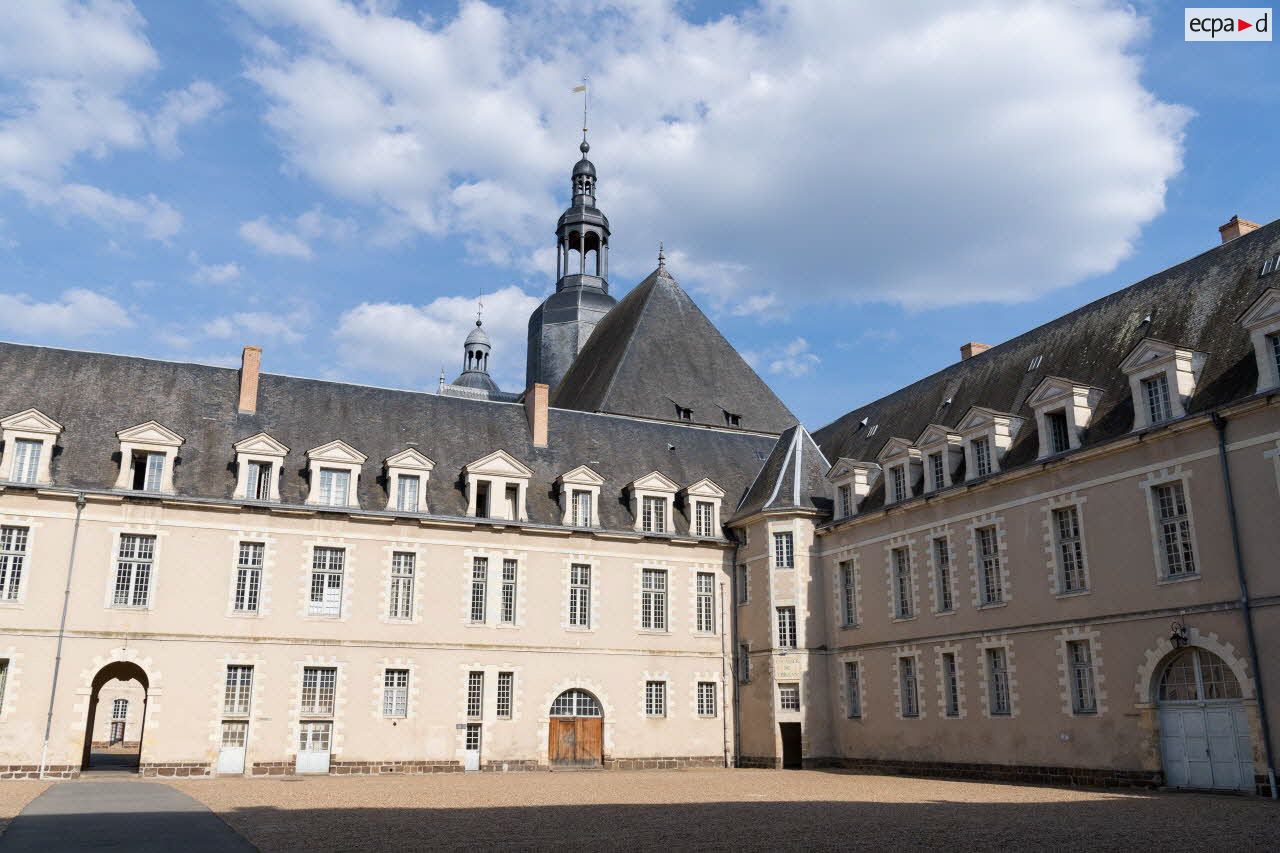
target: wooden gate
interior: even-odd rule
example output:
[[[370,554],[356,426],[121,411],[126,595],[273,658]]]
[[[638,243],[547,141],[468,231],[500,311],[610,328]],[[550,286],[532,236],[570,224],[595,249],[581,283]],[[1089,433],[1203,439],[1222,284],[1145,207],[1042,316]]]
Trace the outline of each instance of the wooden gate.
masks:
[[[554,766],[599,766],[602,762],[602,717],[551,717],[549,728],[549,760]]]

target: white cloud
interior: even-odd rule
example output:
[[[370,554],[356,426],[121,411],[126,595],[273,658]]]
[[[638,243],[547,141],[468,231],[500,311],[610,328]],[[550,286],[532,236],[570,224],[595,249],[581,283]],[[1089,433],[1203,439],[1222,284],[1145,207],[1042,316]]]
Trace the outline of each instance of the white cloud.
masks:
[[[150,121],[149,132],[153,144],[164,157],[176,157],[180,152],[177,136],[180,130],[185,126],[199,123],[211,115],[226,103],[226,95],[207,81],[197,80],[184,89],[168,93],[160,109]]]
[[[593,80],[592,155],[601,174],[599,201],[614,225],[612,277],[636,279],[652,268],[655,242],[666,239],[674,273],[735,313],[766,315],[784,303],[836,298],[934,306],[979,299],[1019,300],[1112,268],[1130,251],[1141,227],[1161,212],[1167,183],[1181,168],[1181,136],[1189,111],[1162,102],[1142,86],[1139,48],[1148,26],[1134,11],[1097,0],[1068,5],[992,0],[874,4],[765,1],[741,14],[693,24],[681,16],[681,4],[563,0],[505,11],[480,2],[464,3],[452,17],[398,17],[389,5],[320,0],[240,0],[259,30],[247,72],[268,98],[267,118],[289,167],[343,199],[374,208],[406,227],[435,236],[461,235],[477,260],[530,270],[565,199],[580,104],[567,90],[584,71]],[[564,20],[592,20],[591,28],[564,27]]]
[[[65,291],[57,300],[49,302],[36,301],[26,294],[0,294],[0,329],[25,336],[34,335],[68,338],[128,328],[135,325],[125,308],[110,298],[90,290],[77,288]]]
[[[475,323],[476,299],[466,296],[440,297],[423,306],[386,303],[361,303],[340,316],[335,332],[339,359],[345,368],[400,383],[434,387],[441,367],[451,382],[461,371],[463,341]],[[522,390],[524,382],[524,347],[515,345],[526,338],[528,317],[541,300],[512,285],[483,296],[483,324],[494,343],[489,369],[495,380],[505,390]]]
[[[743,354],[747,361],[758,369],[763,364],[770,374],[798,378],[812,373],[821,362],[820,358],[810,350],[810,345],[804,337],[796,337],[792,341],[765,349]]]
[[[242,275],[243,271],[239,264],[233,261],[220,264],[200,264],[198,257],[193,255],[191,259],[196,264],[196,268],[192,275],[192,279],[198,283],[213,284],[225,284],[236,280]]]
[[[317,240],[329,243],[345,242],[353,237],[357,230],[356,222],[348,218],[339,218],[328,215],[318,208],[313,208],[297,217],[292,224],[274,225],[264,216],[241,224],[239,230],[240,237],[263,253],[308,259],[313,256],[311,242]]]
[[[310,325],[310,310],[303,305],[285,313],[273,312],[242,312],[216,317],[206,322],[199,331],[206,337],[216,339],[242,339],[246,343],[266,340],[287,343],[299,343],[303,338],[303,331]]]

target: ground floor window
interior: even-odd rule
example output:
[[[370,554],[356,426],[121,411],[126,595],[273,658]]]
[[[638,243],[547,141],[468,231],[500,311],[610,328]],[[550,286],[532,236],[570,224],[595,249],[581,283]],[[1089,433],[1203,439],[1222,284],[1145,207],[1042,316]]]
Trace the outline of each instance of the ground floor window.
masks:
[[[800,691],[798,683],[778,684],[779,692],[779,708],[783,711],[800,711]]]

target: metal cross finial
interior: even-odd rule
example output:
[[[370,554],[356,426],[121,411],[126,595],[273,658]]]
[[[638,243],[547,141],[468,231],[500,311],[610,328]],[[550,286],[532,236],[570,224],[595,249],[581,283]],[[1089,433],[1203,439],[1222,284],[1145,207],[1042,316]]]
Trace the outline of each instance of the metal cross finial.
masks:
[[[477,301],[477,314],[476,325],[481,327],[482,323],[482,315],[483,307],[482,294]]]
[[[663,248],[663,244],[660,240],[659,246],[658,259],[658,268],[665,268],[665,256]]]

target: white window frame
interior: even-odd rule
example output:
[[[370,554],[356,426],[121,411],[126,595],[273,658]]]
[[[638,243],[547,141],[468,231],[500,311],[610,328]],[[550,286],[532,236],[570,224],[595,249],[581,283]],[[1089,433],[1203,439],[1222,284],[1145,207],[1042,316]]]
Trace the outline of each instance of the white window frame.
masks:
[[[412,621],[414,612],[414,599],[417,576],[417,552],[408,550],[398,549],[392,551],[388,597],[388,618],[398,622]]]
[[[1007,592],[1004,581],[1004,561],[1000,546],[1000,532],[998,524],[993,522],[974,525],[974,554],[975,572],[977,577],[978,601],[980,607],[998,606],[1007,603]]]
[[[488,608],[487,603],[488,587],[489,559],[486,555],[472,556],[469,586],[470,592],[468,622],[475,625],[483,625],[487,622]]]
[[[1156,425],[1173,420],[1173,408],[1167,373],[1158,372],[1140,380],[1142,395],[1141,405],[1145,408],[1146,419],[1147,425]]]
[[[159,537],[153,533],[130,532],[121,532],[117,537],[111,601],[111,608],[146,609],[151,607],[156,580],[155,571]],[[126,545],[133,545],[126,554]],[[149,549],[141,547],[149,542]],[[139,591],[140,587],[142,592],[140,601]]]
[[[673,508],[677,494],[680,490],[677,484],[657,471],[653,471],[629,484],[628,488],[631,496],[631,508],[634,515],[634,529],[638,532],[649,534],[670,534],[675,532]],[[650,503],[647,499],[660,498],[661,505]]]
[[[36,409],[31,408],[0,419],[0,439],[4,446],[0,461],[0,481],[19,482],[25,485],[51,485],[51,463],[54,449],[63,430],[63,426]],[[20,477],[18,472],[17,445],[19,441],[39,442],[38,459],[26,478]]]
[[[1161,423],[1180,419],[1187,414],[1186,405],[1194,393],[1207,355],[1152,338],[1146,338],[1138,342],[1121,363],[1120,368],[1128,377],[1134,413],[1134,432],[1160,425],[1152,421],[1144,381],[1162,375],[1167,386],[1170,417]]]
[[[787,570],[795,568],[795,533],[791,530],[775,530],[771,532],[772,550],[772,560],[773,568]]]
[[[935,613],[946,614],[955,612],[955,562],[949,534],[941,533],[930,537],[929,544],[934,572],[933,577],[935,608]]]
[[[942,692],[942,714],[944,719],[957,719],[963,716],[959,654],[958,650],[954,648],[944,648],[939,651],[939,675]]]
[[[839,457],[826,474],[825,477],[837,491],[842,488],[848,487],[852,502],[851,511],[839,519],[852,518],[859,511],[862,500],[868,495],[883,470],[879,464]]]
[[[434,462],[414,448],[407,449],[384,459],[388,499],[386,509],[397,513],[428,514],[427,488],[434,466]],[[416,492],[411,496],[407,494],[410,484],[416,478]]]
[[[1086,637],[1067,639],[1065,645],[1068,681],[1072,713],[1078,716],[1097,716],[1099,708],[1091,640]],[[1083,649],[1083,655],[1078,654]]]
[[[843,665],[845,709],[846,719],[860,719],[862,715],[861,661],[857,660],[844,660]]]
[[[736,597],[736,603],[739,607],[750,603],[750,568],[748,563],[742,562],[735,565]]]
[[[989,717],[1012,717],[1014,713],[1014,704],[1008,647],[1001,645],[991,645],[982,649],[983,663],[986,672],[987,700],[987,709]]]
[[[1280,388],[1280,287],[1273,286],[1263,291],[1239,319],[1239,323],[1248,331],[1255,353],[1258,371],[1257,394]]]
[[[281,502],[280,485],[285,460],[289,448],[263,431],[233,444],[236,460],[237,476],[236,497],[243,500],[273,502]],[[267,470],[268,486],[266,497],[260,495],[252,472],[253,466],[265,466]]]
[[[502,561],[502,573],[500,593],[498,625],[510,626],[516,626],[518,618],[520,561],[515,558],[505,557]]]
[[[403,719],[409,717],[410,669],[401,667],[390,667],[383,669],[382,717],[390,719]]]
[[[308,592],[308,604],[307,615],[311,617],[334,618],[341,618],[343,614],[343,599],[346,583],[346,575],[347,549],[340,546],[323,546],[317,545],[312,547]],[[331,582],[337,577],[337,587]],[[317,591],[317,581],[321,585]],[[323,565],[321,559],[324,554]]]
[[[914,563],[911,546],[907,542],[889,547],[890,579],[892,593],[893,621],[904,621],[916,618]]]
[[[714,718],[718,716],[717,693],[717,684],[713,681],[697,681],[696,686],[696,714],[702,718]]]
[[[227,664],[224,676],[224,685],[222,717],[248,717],[251,710],[253,689],[254,665],[238,664]]]
[[[797,608],[793,605],[775,606],[775,626],[778,649],[798,649],[798,637]]]
[[[589,563],[574,562],[570,564],[567,620],[568,627],[587,629],[592,628],[592,612],[593,566]]]
[[[1175,583],[1199,578],[1202,564],[1199,554],[1192,506],[1189,473],[1178,472],[1170,474],[1150,477],[1142,482],[1148,503],[1157,579],[1158,583]],[[1166,524],[1186,524],[1186,540],[1182,545],[1182,551],[1190,550],[1191,569],[1174,572],[1168,553]],[[1164,519],[1161,512],[1161,491],[1167,488],[1180,491],[1185,514]]]
[[[937,424],[928,424],[914,443],[920,455],[924,479],[923,490],[926,493],[936,492],[953,486],[953,475],[964,453],[964,440],[950,428]],[[941,472],[937,470],[940,464]]]
[[[1047,508],[1053,545],[1057,595],[1075,595],[1089,592],[1089,577],[1085,549],[1082,504],[1077,501],[1058,505],[1051,505]],[[1069,519],[1070,527],[1064,529],[1063,518]],[[1073,574],[1076,578],[1076,584],[1070,584]]]
[[[919,685],[918,658],[913,655],[904,655],[897,658],[897,669],[899,684],[899,716],[903,719],[916,719],[923,716],[922,712]]]
[[[778,682],[778,708],[780,713],[799,713],[802,709],[802,703],[801,690],[799,682]]]
[[[1023,423],[1023,419],[1009,414],[977,406],[971,406],[962,419],[959,433],[962,437],[966,464],[966,480],[970,481],[1000,473],[1004,456],[1012,445]],[[985,459],[980,449],[985,446]],[[980,459],[985,465],[979,465]]]
[[[465,713],[468,720],[479,720],[483,718],[485,672],[481,670],[473,670],[468,672]]]
[[[564,526],[587,529],[600,526],[600,513],[599,508],[601,488],[606,481],[603,477],[587,466],[580,466],[557,477],[561,503],[562,517],[561,522]]]
[[[1034,412],[1038,434],[1038,460],[1078,449],[1081,445],[1085,429],[1089,426],[1103,394],[1101,389],[1056,376],[1046,376],[1036,387],[1028,397],[1027,404]],[[1065,429],[1066,447],[1055,448],[1053,417],[1060,415]]]
[[[120,443],[121,462],[115,488],[119,490],[134,491],[135,467],[139,459],[149,459],[148,454],[159,454],[162,458],[159,472],[149,473],[144,479],[144,492],[160,494],[171,494],[175,491],[174,472],[178,449],[186,440],[154,420],[119,431],[117,437]]]
[[[336,508],[358,508],[359,480],[361,468],[367,457],[341,440],[335,440],[306,452],[308,463],[307,467],[310,487],[307,501],[308,505]],[[331,491],[336,484],[330,473],[327,477],[326,472],[344,473],[346,477],[346,494]],[[329,485],[326,491],[326,481]]]
[[[246,615],[255,615],[260,614],[267,545],[265,541],[255,539],[237,541],[235,575],[233,586],[232,612],[237,614]]]
[[[508,670],[504,670],[497,673],[497,677],[495,697],[495,716],[499,719],[509,720],[513,718],[514,698],[514,688],[515,672]]]
[[[688,511],[690,535],[702,538],[721,538],[720,511],[725,492],[711,480],[705,478],[679,491]]]
[[[337,691],[337,668],[330,666],[303,666],[299,704],[299,717],[309,717],[332,718],[335,714]]]
[[[667,533],[666,520],[668,513],[669,499],[662,496],[646,495],[641,497],[642,511],[641,528],[644,533]]]
[[[665,718],[667,714],[667,681],[656,680],[646,680],[644,700],[645,716],[651,718]]]
[[[841,624],[842,628],[854,628],[859,625],[858,612],[859,605],[857,567],[856,561],[851,557],[837,563]]]
[[[6,525],[0,525],[0,604],[10,604],[19,603],[24,600],[24,576],[27,565],[31,541],[31,527],[24,525]]]
[[[700,572],[695,572],[695,633],[711,635],[716,634],[715,601],[715,574],[711,572]]]
[[[649,632],[667,633],[670,629],[669,610],[670,579],[668,570],[661,568],[644,567],[640,573],[641,590],[640,611],[640,629]]]

